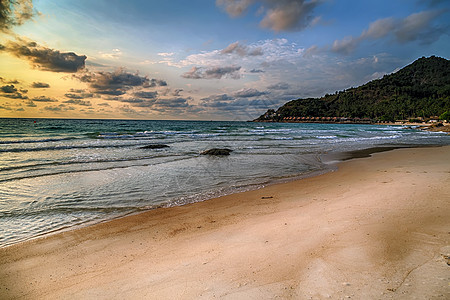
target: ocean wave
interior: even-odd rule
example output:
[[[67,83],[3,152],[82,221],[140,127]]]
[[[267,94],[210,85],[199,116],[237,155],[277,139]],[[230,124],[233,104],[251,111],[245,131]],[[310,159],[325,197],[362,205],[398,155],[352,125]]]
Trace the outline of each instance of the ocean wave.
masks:
[[[119,148],[128,148],[139,147],[147,145],[147,143],[140,142],[142,143],[129,143],[117,144],[113,143],[100,145],[101,144],[95,144],[91,143],[76,145],[55,145],[53,146],[49,145],[41,147],[13,148],[0,149],[0,152],[7,153],[29,152],[50,151],[73,150],[74,149],[92,149]]]
[[[130,164],[106,166],[94,168],[85,168],[65,170],[61,170],[55,171],[47,168],[48,172],[40,173],[28,173],[28,175],[19,175],[17,176],[11,175],[11,177],[7,178],[0,179],[0,183],[5,182],[9,182],[17,180],[29,179],[50,176],[70,174],[80,173],[84,172],[107,171],[105,170],[123,169],[131,167],[142,167],[154,165],[159,165],[167,163],[179,161],[191,158],[191,156],[162,156],[158,157],[152,157],[152,161],[147,163]],[[85,161],[77,163],[74,162],[65,164],[58,163],[54,166],[82,165],[107,163],[124,162],[141,161],[145,158],[141,158],[131,159],[127,158],[122,160],[96,161]],[[32,166],[29,167],[25,166],[21,167],[19,166],[9,170],[31,169],[29,171],[35,171],[46,170],[42,167],[46,165],[44,164],[38,166]],[[153,160],[156,158],[171,158],[160,162]]]
[[[74,206],[69,205],[65,206],[60,206],[30,209],[15,209],[8,211],[0,211],[0,218],[22,217],[23,218],[39,216],[45,216],[47,217],[56,214],[82,214],[91,213],[96,214],[101,213],[99,214],[119,213],[121,214],[125,212],[138,211],[146,210],[149,208],[145,208],[137,206],[116,206],[112,205],[104,206]]]
[[[56,142],[64,141],[75,140],[80,139],[76,137],[65,137],[63,138],[53,138],[43,139],[23,140],[6,140],[0,141],[0,144],[8,145],[9,144],[24,144],[37,143]]]

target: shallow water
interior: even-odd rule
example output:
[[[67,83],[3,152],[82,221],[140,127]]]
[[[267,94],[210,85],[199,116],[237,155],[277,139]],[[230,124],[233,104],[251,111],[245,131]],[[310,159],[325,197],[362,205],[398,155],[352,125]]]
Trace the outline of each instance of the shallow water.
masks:
[[[328,168],[328,164],[323,161],[323,154],[336,153],[387,145],[450,145],[450,135],[420,131],[400,126],[353,125],[345,124],[315,124],[181,121],[84,120],[26,119],[0,119],[0,247],[56,231],[97,222],[160,206],[181,205],[239,191],[257,188],[273,182]],[[229,148],[233,150],[230,156],[222,157],[202,156],[201,152],[211,148]],[[143,145],[164,144],[169,148],[155,149],[142,149]]]

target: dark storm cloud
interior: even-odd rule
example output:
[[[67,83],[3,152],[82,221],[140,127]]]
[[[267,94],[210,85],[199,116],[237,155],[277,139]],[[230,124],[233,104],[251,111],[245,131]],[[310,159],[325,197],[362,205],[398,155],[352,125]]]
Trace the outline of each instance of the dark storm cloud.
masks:
[[[47,83],[39,82],[33,82],[31,86],[33,88],[48,88],[51,86]]]
[[[240,75],[239,70],[242,68],[239,66],[228,66],[226,67],[213,67],[205,69],[201,67],[194,67],[189,71],[183,74],[182,77],[190,79],[220,79],[224,77],[234,79],[240,79]]]
[[[35,67],[46,71],[59,72],[64,72],[73,73],[85,68],[85,61],[87,57],[83,55],[78,55],[72,52],[62,52],[42,46],[38,46],[35,42],[22,40],[24,39],[17,38],[16,42],[9,41],[1,50],[12,54],[22,59],[28,60]]]

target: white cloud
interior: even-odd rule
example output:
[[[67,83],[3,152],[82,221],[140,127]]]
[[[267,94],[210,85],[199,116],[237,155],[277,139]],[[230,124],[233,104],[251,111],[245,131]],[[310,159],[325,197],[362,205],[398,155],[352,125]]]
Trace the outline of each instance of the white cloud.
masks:
[[[122,55],[123,54],[121,50],[116,48],[117,49],[112,49],[112,51],[110,52],[99,52],[99,53],[102,58],[109,59],[119,59]]]
[[[170,57],[174,55],[174,53],[172,52],[168,53],[164,52],[158,53],[159,56],[168,57]]]

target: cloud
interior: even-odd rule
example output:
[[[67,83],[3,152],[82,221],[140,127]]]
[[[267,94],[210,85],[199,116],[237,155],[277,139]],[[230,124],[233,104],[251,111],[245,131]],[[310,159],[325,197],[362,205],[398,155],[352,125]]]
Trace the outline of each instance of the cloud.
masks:
[[[28,107],[37,107],[37,105],[31,100],[28,101],[24,104]]]
[[[253,73],[263,73],[266,71],[259,69],[254,69],[256,68],[252,69],[248,72]]]
[[[51,86],[47,83],[39,82],[33,82],[31,86],[33,88],[48,88]]]
[[[75,110],[75,108],[71,106],[68,106],[64,104],[60,104],[57,106],[45,106],[43,109],[47,111],[59,113],[57,112],[60,112],[74,110]]]
[[[186,72],[180,76],[184,77],[182,78],[193,79],[199,79],[203,78],[202,69],[201,67],[197,67],[193,66],[188,72]]]
[[[62,52],[41,46],[38,46],[36,42],[26,41],[20,38],[16,38],[18,42],[8,41],[1,51],[5,51],[14,55],[19,58],[27,60],[32,63],[35,68],[39,68],[46,71],[59,72],[64,72],[73,73],[85,68],[85,61],[87,57],[83,55],[80,56],[72,52]]]
[[[446,33],[447,29],[433,24],[433,21],[445,11],[441,10],[434,10],[432,11],[425,11],[412,14],[402,19],[396,19],[392,17],[377,20],[371,23],[368,29],[364,30],[359,37],[347,37],[341,40],[335,40],[331,48],[331,51],[338,53],[347,55],[353,53],[360,44],[366,40],[378,40],[384,38],[390,38],[398,43],[403,44],[416,41],[422,44],[429,44],[438,40],[440,36]]]
[[[303,57],[308,58],[310,58],[314,56],[319,54],[321,51],[317,45],[314,45],[310,47],[303,52]]]
[[[100,52],[101,57],[108,59],[119,59],[122,55],[122,53],[120,49],[112,49],[112,52],[108,53],[102,52]]]
[[[128,103],[135,107],[153,107],[156,100],[154,99],[150,99],[132,98],[128,98],[126,99],[122,99],[121,102]]]
[[[216,5],[223,7],[229,15],[233,17],[237,17],[245,13],[249,6],[254,2],[256,1],[253,0],[216,0]]]
[[[16,79],[12,80],[6,80],[5,78],[1,77],[0,78],[0,82],[10,84],[17,84],[21,83]]]
[[[316,23],[316,18],[312,17],[311,13],[316,6],[321,2],[317,1],[308,1],[308,2],[300,0],[270,0],[270,7],[260,24],[265,28],[269,28],[276,32],[283,31],[301,31],[313,22]]]
[[[56,99],[44,96],[38,96],[40,97],[36,97],[32,98],[32,101],[39,102],[58,102],[58,100]]]
[[[169,57],[174,55],[175,54],[171,52],[169,53],[158,53],[159,56],[165,57]]]
[[[211,68],[217,66],[231,66],[236,65],[243,66],[244,64],[246,70],[258,70],[265,64],[275,62],[282,60],[297,60],[302,54],[303,50],[298,48],[296,44],[292,43],[289,43],[287,39],[282,38],[280,39],[275,39],[261,40],[255,43],[249,45],[245,45],[245,50],[240,51],[244,56],[237,54],[236,49],[239,49],[242,45],[237,42],[231,44],[222,50],[216,50],[194,54],[190,55],[178,63],[173,63],[179,67],[194,66],[187,75],[194,77],[202,78],[201,74],[198,74],[198,68]],[[258,52],[258,55],[249,55],[250,52],[254,54]]]
[[[20,93],[15,86],[11,84],[12,85],[5,85],[0,87],[0,92],[4,93],[2,94],[0,94],[0,96],[12,99],[28,99],[28,97],[21,94],[29,91],[25,90],[22,90],[21,88]]]
[[[84,99],[84,97],[80,96],[82,95],[71,93],[67,93],[66,92],[65,97],[72,99]]]
[[[11,93],[0,95],[3,97],[5,97],[13,99],[28,99],[28,96],[24,95],[20,94],[22,93],[17,92],[15,93]]]
[[[134,74],[127,72],[124,68],[120,68],[113,72],[105,72],[101,71],[97,72],[86,72],[72,76],[83,82],[88,83],[90,91],[98,94],[119,96],[124,94],[129,90],[133,88],[145,88],[159,86],[166,86],[167,84],[165,81],[157,79],[150,79],[146,76],[142,76],[138,74]]]
[[[134,97],[126,97],[118,96],[116,97],[107,97],[106,100],[116,101],[129,104],[130,105],[136,107],[152,107],[156,100],[156,98],[152,98]]]
[[[82,93],[86,91],[83,89],[75,89],[71,88],[69,91],[69,92],[74,93]]]
[[[0,87],[0,90],[4,93],[16,93],[18,91],[15,87],[14,85],[7,85]]]
[[[72,99],[80,99],[91,98],[95,95],[92,93],[88,93],[83,89],[71,89],[68,91],[70,92],[65,94],[65,97]]]
[[[133,116],[139,115],[142,114],[129,106],[129,105],[125,105],[118,108],[119,111]]]
[[[63,101],[63,103],[65,103],[74,104],[84,106],[92,106],[91,102],[89,101],[82,100],[78,99],[69,99],[71,100]]]
[[[290,88],[290,85],[288,83],[280,82],[272,85],[270,85],[266,88],[268,89],[273,90],[286,90]]]
[[[207,97],[201,99],[202,101],[207,102],[216,102],[232,100],[235,99],[226,94],[219,94],[217,95],[211,95]]]
[[[36,13],[33,8],[32,0],[19,0],[21,1],[13,0],[0,0],[0,31],[8,32],[13,26],[21,25],[27,21],[33,18]]]
[[[168,108],[182,108],[187,107],[189,106],[188,102],[191,98],[187,97],[189,98],[176,97],[178,98],[173,98],[159,99],[155,102],[155,106],[159,108],[159,109],[163,108],[167,109]]]
[[[225,76],[234,79],[239,79],[241,75],[237,72],[242,68],[239,66],[228,66],[226,67],[217,67],[209,68],[205,70],[204,75],[206,79],[220,79]]]
[[[347,55],[351,53],[358,47],[361,40],[362,39],[356,38],[356,39],[352,37],[347,37],[341,40],[335,40],[331,48],[332,51],[341,54]]]
[[[315,0],[308,1],[300,0],[217,0],[216,5],[225,9],[228,14],[233,17],[237,17],[244,14],[252,4],[257,3],[260,5],[259,10],[264,16],[260,23],[263,28],[268,28],[276,32],[283,31],[299,31],[309,26],[317,23],[320,18],[312,16],[313,10],[323,1]]]
[[[158,92],[156,91],[152,92],[146,91],[142,91],[134,93],[135,96],[138,97],[146,99],[154,99],[158,97]]]
[[[167,86],[168,85],[166,81],[159,79],[151,79],[149,82],[148,87]]]
[[[238,41],[233,43],[229,45],[224,49],[219,52],[224,55],[229,54],[236,54],[243,57],[246,56],[256,56],[263,55],[263,50],[259,47],[254,47],[250,48],[245,45],[241,45]]]
[[[183,89],[176,89],[172,92],[172,96],[178,97],[182,94],[180,93],[183,92]]]
[[[434,19],[438,16],[444,12],[442,11],[425,11],[418,13],[412,14],[399,22],[398,27],[396,27],[394,33],[396,38],[398,42],[405,43],[418,40],[420,43],[425,44],[431,43],[437,40],[440,36],[447,31],[443,28],[438,27],[431,24]]]
[[[256,97],[269,94],[267,93],[269,92],[261,91],[256,90],[258,89],[250,88],[245,88],[247,89],[242,89],[233,93],[233,96],[237,98],[247,98]]]
[[[234,79],[240,79],[240,75],[239,71],[242,67],[238,66],[214,67],[208,68],[197,67],[193,66],[191,70],[181,75],[183,78],[194,79],[221,79],[222,77]]]

